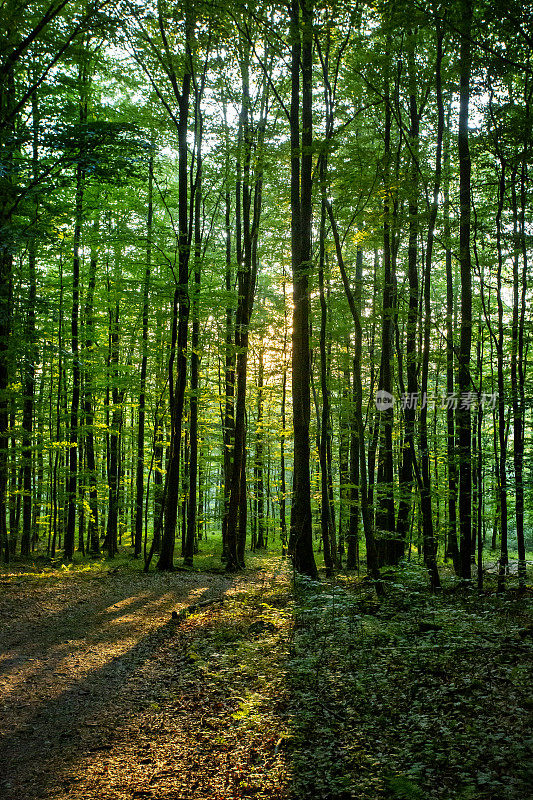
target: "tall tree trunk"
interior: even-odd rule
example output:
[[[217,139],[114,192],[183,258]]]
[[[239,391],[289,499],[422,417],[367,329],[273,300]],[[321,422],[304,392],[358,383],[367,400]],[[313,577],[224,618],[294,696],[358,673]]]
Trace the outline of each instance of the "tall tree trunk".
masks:
[[[312,0],[292,0],[290,8],[292,61],[291,66],[291,105],[290,112],[291,166],[291,254],[293,281],[292,386],[294,445],[293,483],[289,548],[295,569],[314,578],[318,575],[313,552],[312,535],[309,426],[310,422],[310,363],[309,340],[309,273],[311,266],[312,181],[312,63],[313,17]],[[300,145],[300,62],[302,67],[301,150]]]
[[[420,502],[424,529],[424,561],[429,573],[431,590],[435,591],[440,589],[440,580],[436,562],[437,550],[433,521],[431,475],[427,417],[428,411],[428,384],[431,330],[431,273],[435,227],[437,218],[442,172],[442,152],[444,125],[444,109],[442,95],[442,80],[441,75],[443,31],[437,26],[436,89],[438,118],[437,129],[437,145],[435,161],[435,172],[432,201],[429,212],[424,281],[424,319],[421,392],[424,401],[420,413],[420,441],[422,486]]]
[[[8,396],[7,392],[10,378],[9,343],[11,329],[13,252],[9,234],[0,240],[0,546],[3,550],[6,563],[10,560],[10,551],[7,524],[7,499],[9,470],[8,463],[8,431],[9,425]],[[11,63],[3,72],[0,78],[0,144],[5,150],[2,157],[6,178],[2,183],[2,190],[0,196],[0,230],[10,234],[11,230],[15,194],[13,182],[13,143],[15,139],[15,85],[13,65]]]
[[[164,510],[163,460],[164,452],[163,436],[164,432],[164,412],[161,408],[162,395],[160,396],[154,411],[154,424],[153,443],[154,455],[153,459],[154,469],[153,529],[153,537],[151,549],[154,553],[160,553],[162,521]],[[156,353],[163,351],[162,342],[163,337],[161,313],[156,312]],[[148,559],[145,552],[145,565]]]
[[[404,418],[405,422],[402,458],[399,480],[400,488],[400,496],[395,541],[390,543],[391,547],[387,561],[396,564],[403,556],[408,529],[412,497],[415,421],[418,396],[417,363],[417,331],[419,292],[418,269],[418,240],[419,144],[420,117],[417,100],[414,45],[415,33],[410,33],[408,37],[408,51],[410,126],[410,148],[411,158],[409,188],[409,227],[408,260],[409,301],[407,314],[406,341],[407,396],[404,405]],[[422,407],[421,414],[426,410]]]
[[[247,492],[246,469],[247,453],[246,446],[244,446],[242,457],[240,496],[241,500],[239,505],[238,512],[237,543],[237,562],[240,566],[244,565],[245,550],[247,529]]]
[[[516,520],[519,584],[522,589],[525,585],[526,575],[524,527],[524,479],[523,470],[525,427],[525,362],[524,339],[528,262],[526,239],[525,207],[526,203],[526,151],[520,169],[520,213],[518,213],[515,184],[513,180],[513,225],[515,237],[520,244],[513,258],[513,309],[511,374],[513,390],[513,455],[515,475],[516,507]],[[521,255],[522,261],[522,272],[520,277],[519,270],[519,260]]]
[[[113,308],[110,304],[109,315],[109,354],[111,386],[112,410],[109,437],[108,480],[109,485],[107,527],[104,545],[109,557],[114,557],[118,552],[119,483],[119,461],[120,431],[122,419],[122,401],[118,385],[119,371],[119,302],[117,298]]]
[[[348,528],[346,523],[349,519],[350,475],[350,454],[351,434],[354,427],[350,425],[352,402],[350,397],[351,391],[350,371],[346,362],[343,371],[343,386],[339,418],[339,503],[338,526],[338,543],[339,565],[342,569],[342,557],[346,549]],[[345,348],[347,357],[350,349],[348,337]],[[359,460],[357,456],[357,464]]]
[[[195,84],[195,133],[196,175],[194,183],[194,291],[192,303],[192,324],[190,370],[190,423],[189,497],[186,541],[184,557],[186,565],[192,566],[195,546],[198,510],[198,426],[200,356],[199,352],[200,338],[200,306],[202,239],[201,219],[202,207],[202,153],[203,119],[200,103],[204,85],[199,86]]]
[[[223,542],[222,555],[223,559],[227,558],[226,532],[228,519],[232,462],[232,453],[234,442],[234,405],[235,383],[235,348],[234,311],[230,300],[232,293],[232,250],[231,227],[231,204],[229,186],[229,134],[226,124],[226,150],[227,154],[225,204],[225,228],[226,242],[225,275],[226,305],[224,369],[224,392],[223,439],[224,455],[223,459],[224,479],[224,512],[222,524],[222,538]],[[236,220],[237,235],[240,236],[240,220]]]
[[[444,203],[443,207],[445,250],[446,290],[446,384],[447,398],[451,399],[446,404],[447,432],[447,473],[448,481],[447,504],[446,555],[451,557],[456,575],[460,574],[460,567],[459,550],[457,540],[457,471],[455,437],[455,426],[453,402],[451,400],[454,396],[454,280],[453,276],[450,222],[450,202],[449,198],[450,168],[449,137],[446,135],[444,153]],[[447,122],[446,129],[450,128],[451,102],[447,111]]]
[[[471,163],[469,147],[468,122],[470,94],[471,50],[471,33],[473,17],[473,0],[460,0],[461,22],[460,55],[459,60],[460,90],[458,144],[460,191],[460,248],[461,302],[460,341],[458,357],[458,389],[461,397],[465,398],[470,390],[470,362],[472,331],[472,288],[471,273],[472,269],[470,247],[471,225],[470,193],[471,187]],[[468,403],[459,402],[456,413],[456,423],[458,442],[459,470],[459,515],[461,576],[466,579],[471,578],[471,510],[472,488],[471,463],[471,415]]]
[[[391,155],[391,104],[388,69],[386,67],[385,86],[384,180],[383,227],[383,265],[384,269],[383,286],[381,344],[381,361],[378,388],[388,399],[392,394],[392,344],[394,308],[393,271],[392,267],[393,247],[391,224],[390,168],[389,163]],[[393,485],[394,473],[392,435],[394,420],[393,406],[391,402],[380,413],[380,430],[381,434],[379,454],[379,467],[378,472],[381,484],[376,516],[376,524],[380,531],[380,538],[393,538],[395,531],[395,515]],[[386,47],[390,48],[390,36]]]
[[[368,503],[373,517],[374,513],[374,497],[376,457],[379,434],[379,413],[374,404],[373,409],[373,416],[369,416],[368,428],[369,428],[370,439],[368,447],[367,467],[368,473]],[[372,314],[371,343],[370,350],[370,364],[371,392],[373,392],[376,379],[376,371],[374,354],[375,350],[376,332],[377,326],[376,319],[378,315],[377,307],[378,285],[379,255],[377,249],[374,252],[373,277]],[[378,369],[378,383],[379,381],[379,367]],[[371,423],[373,419],[373,426]]]
[[[184,405],[187,376],[187,350],[189,309],[190,305],[188,286],[189,242],[187,144],[187,138],[190,90],[191,84],[191,67],[187,65],[178,99],[179,112],[178,123],[178,194],[179,260],[178,283],[175,289],[173,306],[172,343],[169,365],[169,382],[171,413],[171,443],[167,469],[164,523],[160,555],[156,566],[160,570],[173,570],[173,564],[180,484],[180,455]],[[176,384],[174,389],[174,363],[177,371]]]
[[[259,348],[258,382],[257,385],[258,390],[257,411],[256,444],[255,454],[256,478],[257,520],[257,549],[263,549],[265,546],[265,514],[264,505],[265,501],[264,492],[264,401],[263,393],[264,389],[264,350],[261,342]]]
[[[319,341],[320,349],[320,376],[322,408],[319,438],[319,450],[321,481],[321,531],[324,551],[324,561],[327,575],[332,576],[334,568],[335,554],[332,550],[332,518],[330,502],[330,465],[328,461],[329,440],[331,436],[330,398],[329,393],[326,339],[327,335],[327,305],[324,280],[326,221],[326,207],[325,186],[323,186],[323,196],[321,206],[320,237],[320,248],[318,273],[320,308],[321,312]],[[325,177],[322,173],[322,182]]]
[[[283,282],[284,333],[283,338],[282,369],[281,423],[280,450],[280,533],[282,549],[282,557],[286,556],[287,548],[286,502],[285,451],[286,425],[286,400],[287,378],[287,314],[286,295],[285,276]]]
[[[18,485],[17,450],[15,400],[11,397],[9,416],[10,442],[10,455],[9,460],[10,464],[9,497],[9,522],[10,552],[12,556],[16,554],[18,541],[19,522],[17,512],[17,505],[19,501]]]
[[[144,478],[145,405],[146,401],[146,387],[148,348],[148,321],[150,281],[151,277],[153,210],[153,155],[149,162],[148,187],[147,235],[145,271],[143,285],[142,314],[142,349],[140,383],[139,391],[138,429],[137,442],[135,503],[134,542],[134,554],[136,559],[141,555],[142,547],[143,516]]]
[[[346,569],[350,570],[359,569],[359,552],[360,508],[360,458],[361,444],[359,438],[359,429],[355,412],[357,402],[356,371],[358,367],[354,356],[352,360],[352,385],[349,465],[349,483],[350,481],[348,512],[348,529],[347,550]],[[347,382],[349,386],[349,372]]]
[[[227,571],[233,571],[244,566],[244,554],[246,534],[246,399],[249,329],[253,308],[258,267],[257,245],[262,206],[263,158],[266,118],[268,106],[268,85],[265,77],[262,89],[255,150],[255,168],[252,187],[252,146],[253,128],[250,110],[250,79],[249,74],[250,42],[244,42],[241,62],[242,78],[242,108],[241,112],[243,163],[242,198],[242,242],[237,238],[238,300],[235,329],[236,363],[236,393],[233,459],[226,536]],[[240,208],[238,201],[236,210],[237,222]],[[237,224],[237,236],[241,227]]]
[[[361,392],[361,405],[362,403],[362,387],[357,386],[361,379],[361,372],[362,366],[358,357],[358,344],[356,331],[356,352],[353,359],[352,368],[352,406],[350,432],[350,452],[349,535],[346,568],[351,569],[359,568],[359,521],[361,510],[361,480],[360,469],[361,457],[365,459],[364,448],[364,440],[359,439],[362,426],[362,417],[358,421],[359,388]],[[356,314],[360,326],[361,306],[363,254],[362,248],[358,246],[356,257],[356,274],[355,289],[353,297]],[[365,512],[367,516],[372,517],[367,496],[367,508]],[[357,330],[357,322],[354,316],[354,325]],[[360,411],[362,416],[362,405]]]
[[[242,147],[242,184],[239,180],[237,186],[237,229],[239,238],[237,242],[238,300],[235,329],[236,371],[235,370],[236,398],[234,421],[234,438],[230,490],[226,532],[226,567],[228,571],[236,571],[240,566],[237,554],[240,523],[240,506],[246,506],[245,475],[246,421],[246,397],[249,333],[248,333],[250,298],[252,287],[252,249],[250,219],[251,202],[250,191],[251,136],[250,125],[249,68],[249,45],[245,42],[241,62],[242,98],[240,126]]]
[[[95,347],[94,316],[94,295],[96,283],[96,274],[98,259],[97,243],[93,240],[91,249],[87,290],[85,301],[85,331],[83,364],[84,362],[84,394],[83,407],[86,430],[85,437],[85,449],[89,487],[88,547],[90,553],[97,555],[100,551],[98,509],[98,478],[97,474],[94,441],[94,404],[91,361]],[[93,227],[93,237],[97,236],[99,231],[98,220],[95,220]]]
[[[63,325],[63,298],[64,292],[63,269],[63,261],[60,257],[59,272],[59,303],[57,348],[58,354],[58,359],[57,372],[58,376],[55,409],[55,436],[53,440],[55,445],[55,454],[51,479],[51,490],[52,512],[51,516],[52,530],[52,536],[50,549],[50,553],[54,558],[56,551],[56,544],[58,532],[58,515],[59,511],[58,492],[58,485],[59,481],[58,476],[60,458],[61,426],[61,406],[63,375],[63,337],[62,333]]]
[[[32,445],[36,363],[37,359],[35,321],[36,287],[36,238],[32,236],[29,243],[28,253],[29,287],[25,337],[27,349],[24,389],[23,414],[22,424],[23,434],[23,507],[22,511],[23,519],[23,526],[21,544],[21,556],[30,556],[32,535],[32,493],[33,489],[32,470]],[[39,111],[37,94],[35,90],[32,95],[32,164],[33,180],[38,182],[39,164]],[[37,224],[38,210],[38,200],[34,201],[34,216],[33,223]]]
[[[376,590],[378,594],[383,594],[383,589],[380,579],[377,551],[368,499],[368,491],[367,466],[364,443],[364,428],[362,406],[362,379],[361,375],[362,355],[362,330],[359,310],[353,293],[351,289],[343,258],[341,242],[335,218],[330,203],[327,207],[332,229],[338,263],[345,292],[354,323],[355,339],[355,352],[353,366],[354,388],[354,417],[359,445],[359,494],[367,554],[367,565],[368,571],[376,583]]]
[[[472,444],[476,454],[473,459],[475,480],[474,486],[476,499],[473,505],[476,511],[476,517],[473,526],[472,548],[475,553],[477,548],[477,588],[480,593],[483,588],[483,546],[482,523],[483,495],[482,489],[483,477],[482,423],[483,419],[483,407],[481,391],[483,384],[483,376],[484,338],[480,320],[477,347],[477,359],[478,377],[480,389],[477,399],[477,408],[475,420],[473,440]]]
[[[72,560],[74,552],[76,515],[77,507],[78,459],[78,420],[80,401],[80,388],[81,374],[79,354],[79,308],[80,286],[80,257],[83,211],[85,174],[81,164],[82,153],[75,172],[76,182],[75,211],[73,245],[72,307],[71,318],[72,378],[72,393],[70,413],[70,431],[69,468],[67,482],[68,515],[64,541],[64,554],[66,560]],[[86,64],[81,63],[78,70],[79,112],[79,123],[81,136],[83,137],[88,114],[88,84],[89,78]]]
[[[500,555],[498,577],[498,591],[502,592],[505,588],[506,575],[508,568],[508,509],[507,486],[507,440],[505,398],[504,354],[504,315],[502,291],[502,275],[504,258],[502,248],[502,214],[505,202],[506,182],[506,164],[504,159],[500,156],[500,175],[498,195],[498,207],[496,217],[496,239],[498,263],[497,268],[497,295],[498,317],[498,330],[496,342],[498,401],[499,478],[499,498],[501,539],[500,544]]]
[[[82,218],[83,212],[84,174],[79,164],[76,169],[76,193],[74,239],[73,246],[74,250],[72,287],[71,337],[72,359],[72,393],[70,413],[69,450],[69,467],[67,483],[68,512],[67,525],[64,540],[64,554],[66,560],[72,560],[74,553],[77,498],[78,463],[78,418],[80,397],[79,329],[80,255]]]

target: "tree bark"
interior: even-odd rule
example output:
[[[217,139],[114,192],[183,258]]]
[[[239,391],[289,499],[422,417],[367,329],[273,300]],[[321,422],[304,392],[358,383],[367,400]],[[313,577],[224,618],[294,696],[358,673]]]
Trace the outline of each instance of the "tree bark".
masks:
[[[431,475],[427,417],[428,411],[428,384],[431,330],[431,275],[435,227],[437,218],[442,172],[442,150],[444,126],[444,109],[442,95],[442,79],[441,74],[443,33],[439,25],[437,31],[436,80],[436,91],[438,119],[437,124],[437,143],[435,161],[435,172],[432,201],[429,212],[424,281],[424,319],[421,392],[424,401],[420,413],[420,440],[422,487],[420,502],[424,528],[424,561],[430,577],[430,586],[432,591],[440,590],[440,579],[436,562],[437,550],[433,520]]]
[[[30,238],[28,253],[29,285],[26,327],[25,335],[27,351],[25,374],[22,427],[23,431],[23,506],[22,510],[23,524],[21,543],[21,555],[26,557],[30,555],[32,538],[32,493],[33,489],[32,470],[32,450],[35,378],[35,373],[37,358],[35,321],[36,289],[36,240],[35,235]],[[38,182],[39,164],[39,109],[37,92],[32,93],[32,163],[33,181]],[[36,224],[38,215],[38,201],[34,200],[34,219],[32,223]]]
[[[513,258],[513,311],[512,334],[511,374],[513,390],[513,456],[515,475],[516,505],[516,520],[519,584],[522,589],[525,585],[526,577],[524,526],[524,472],[523,468],[525,429],[525,366],[524,343],[526,299],[528,270],[528,260],[525,229],[526,185],[526,151],[520,167],[520,213],[518,207],[515,185],[513,180],[513,231],[520,245]],[[520,255],[522,259],[522,269],[520,277],[519,263]]]
[[[92,242],[88,280],[84,314],[85,320],[84,354],[83,358],[84,366],[84,389],[83,410],[86,429],[85,438],[85,449],[89,486],[89,496],[88,545],[89,552],[95,555],[100,552],[99,533],[98,485],[94,441],[94,404],[91,360],[94,354],[95,343],[94,320],[94,295],[96,283],[96,274],[98,259],[98,252],[96,242]],[[99,228],[97,219],[93,226],[93,236],[97,237]]]
[[[200,357],[199,351],[200,343],[200,300],[201,278],[201,257],[202,233],[201,229],[202,187],[201,179],[202,169],[202,130],[203,122],[199,104],[199,93],[196,91],[195,112],[197,118],[196,149],[197,159],[196,178],[194,184],[194,291],[192,303],[192,330],[191,335],[189,421],[190,431],[189,487],[186,544],[184,556],[186,565],[192,566],[194,553],[198,510],[198,424]]]
[[[178,123],[178,223],[179,231],[178,240],[179,256],[178,282],[174,293],[171,354],[169,365],[169,380],[171,415],[171,440],[167,471],[164,523],[159,559],[157,563],[157,569],[171,571],[173,567],[176,528],[180,490],[180,456],[185,390],[187,379],[187,354],[188,326],[190,306],[188,284],[189,242],[187,143],[189,100],[191,81],[191,69],[189,63],[183,76],[181,92],[177,98],[179,110]],[[176,384],[174,389],[174,364],[176,369]]]
[[[142,551],[143,513],[144,483],[144,454],[146,389],[148,346],[148,329],[149,297],[151,273],[152,251],[153,203],[153,155],[149,160],[148,183],[148,203],[146,229],[146,256],[145,271],[143,283],[142,312],[141,367],[139,393],[138,423],[135,484],[134,557],[138,558]]]
[[[471,211],[470,202],[471,180],[471,163],[469,147],[468,122],[470,93],[471,55],[471,34],[473,18],[473,0],[460,0],[461,21],[460,54],[459,59],[460,89],[458,143],[460,194],[460,251],[461,301],[460,343],[458,357],[458,386],[460,397],[456,413],[456,425],[458,441],[459,473],[459,513],[461,577],[471,579],[471,510],[472,488],[471,463],[471,415],[468,403],[464,402],[470,389],[470,364],[472,329],[472,295],[470,239],[471,235]]]
[[[383,285],[381,347],[381,359],[378,389],[384,392],[388,395],[392,395],[392,345],[394,308],[393,273],[392,269],[393,247],[391,224],[391,187],[389,162],[391,154],[391,104],[388,69],[386,67],[385,84],[385,104],[384,161],[383,242],[383,266],[384,270]],[[395,534],[395,509],[393,487],[394,473],[392,435],[394,420],[394,413],[392,405],[379,413],[380,439],[378,476],[382,479],[376,514],[376,524],[380,531],[380,538],[391,539]],[[390,49],[390,36],[386,47]]]
[[[367,555],[367,565],[368,571],[376,583],[376,592],[382,595],[383,589],[380,578],[377,552],[368,498],[367,465],[364,444],[364,428],[362,408],[362,380],[361,375],[362,353],[362,330],[359,311],[349,281],[344,262],[341,243],[335,218],[330,204],[328,204],[328,211],[334,239],[337,258],[345,292],[354,323],[355,337],[355,352],[353,364],[354,388],[354,418],[358,436],[359,448],[359,492]]]
[[[313,578],[318,575],[313,552],[312,535],[309,426],[310,422],[309,274],[311,267],[312,174],[312,70],[313,12],[311,0],[292,0],[290,8],[292,42],[290,130],[291,148],[291,254],[293,281],[292,385],[294,448],[293,480],[289,550],[296,570]],[[300,143],[300,61],[302,66],[301,148]]]
[[[82,218],[83,212],[84,177],[82,168],[79,164],[76,169],[76,191],[73,269],[72,288],[71,337],[72,359],[72,393],[70,414],[69,449],[69,467],[67,483],[68,515],[64,541],[64,554],[66,560],[71,561],[74,554],[76,510],[77,501],[78,459],[78,417],[80,398],[79,328],[80,255]]]
[[[456,575],[460,575],[460,563],[457,539],[457,471],[455,437],[455,425],[453,404],[451,400],[454,396],[454,366],[455,358],[454,335],[454,282],[452,264],[449,187],[450,179],[450,167],[449,136],[444,141],[444,203],[443,207],[445,250],[446,292],[446,385],[447,397],[451,399],[446,404],[447,434],[447,476],[448,480],[446,545],[445,556],[451,556]],[[449,124],[451,108],[450,103],[447,113],[448,129]]]

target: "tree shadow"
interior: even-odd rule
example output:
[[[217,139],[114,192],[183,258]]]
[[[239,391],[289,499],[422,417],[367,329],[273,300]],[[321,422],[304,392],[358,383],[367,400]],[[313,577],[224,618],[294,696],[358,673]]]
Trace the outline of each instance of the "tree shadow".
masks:
[[[27,641],[17,642],[16,628],[9,631],[13,650],[2,664],[5,689],[0,695],[4,709],[9,706],[17,712],[16,723],[0,737],[0,795],[7,800],[42,800],[54,780],[87,753],[110,748],[123,722],[150,701],[150,680],[154,665],[166,644],[179,634],[179,624],[169,616],[174,608],[220,595],[220,579],[212,585],[198,577],[185,582],[178,579],[174,587],[164,586],[159,590],[146,591],[147,581],[142,581],[145,591],[140,595],[130,595],[125,585],[110,595],[104,592],[50,613],[33,623]],[[232,586],[236,579],[229,577],[224,580],[224,595]],[[154,616],[147,633],[146,611]],[[137,617],[143,608],[144,624],[139,626]]]

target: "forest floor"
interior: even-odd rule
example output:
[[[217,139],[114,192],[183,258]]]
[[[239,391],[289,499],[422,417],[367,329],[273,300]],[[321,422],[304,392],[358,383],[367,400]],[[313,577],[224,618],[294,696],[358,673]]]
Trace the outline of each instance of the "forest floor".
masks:
[[[254,556],[251,569],[234,577],[214,572],[142,573],[136,570],[99,565],[71,568],[1,569],[0,578],[0,796],[5,800],[121,800],[127,798],[230,800],[234,798],[400,800],[526,800],[533,782],[532,739],[533,593],[496,595],[491,586],[482,596],[449,579],[446,591],[434,598],[427,592],[423,571],[413,565],[386,577],[386,598],[379,604],[369,584],[352,576],[318,583],[299,581],[294,592],[288,568],[279,558]]]
[[[284,679],[281,654],[286,653],[292,615],[283,610],[289,601],[289,583],[284,572],[251,571],[235,577],[203,573],[144,574],[130,571],[66,570],[2,576],[0,591],[0,797],[6,800],[157,798],[164,799],[253,797],[281,798],[286,772],[279,746],[280,728],[275,709]],[[173,620],[172,612],[215,597],[225,602],[198,608],[198,612]],[[261,706],[261,728],[256,730],[253,708]]]

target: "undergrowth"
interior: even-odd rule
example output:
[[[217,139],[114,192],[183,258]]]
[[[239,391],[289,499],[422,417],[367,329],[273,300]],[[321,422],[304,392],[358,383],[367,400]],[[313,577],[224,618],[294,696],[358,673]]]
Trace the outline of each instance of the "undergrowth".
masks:
[[[533,603],[531,589],[522,595],[479,594],[449,579],[440,595],[429,595],[425,572],[416,565],[405,565],[386,574],[386,597],[379,603],[368,584],[339,580],[325,584],[299,579],[296,590],[295,630],[288,675],[291,706],[293,797],[371,800],[382,797],[400,800],[525,800],[533,782],[531,715],[533,629],[529,624]]]

